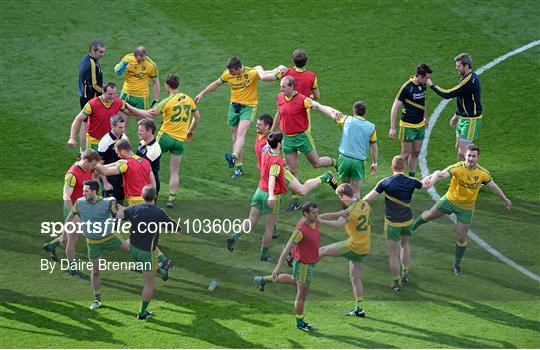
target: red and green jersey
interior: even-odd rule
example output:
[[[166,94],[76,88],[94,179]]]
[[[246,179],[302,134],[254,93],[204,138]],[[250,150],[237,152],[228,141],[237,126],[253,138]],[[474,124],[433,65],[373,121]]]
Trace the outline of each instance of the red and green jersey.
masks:
[[[73,188],[70,198],[73,205],[79,197],[83,197],[83,187],[85,181],[93,179],[93,170],[86,171],[77,162],[70,167],[67,171],[65,175],[64,181],[64,185],[68,187]]]
[[[274,189],[274,195],[285,193],[287,192],[284,171],[285,164],[279,155],[271,151],[264,157],[263,168],[261,174],[259,185],[258,187],[269,194],[268,181],[271,175],[276,177]]]
[[[126,111],[125,103],[117,97],[115,97],[113,102],[111,103],[103,99],[103,96],[92,98],[83,109],[82,113],[88,117],[87,133],[92,137],[99,140],[110,131],[110,118],[122,111]]]
[[[125,197],[141,197],[143,187],[150,184],[150,175],[151,167],[150,162],[146,159],[136,155],[132,155],[131,157],[119,163],[118,169],[123,175]]]
[[[318,89],[317,75],[311,71],[301,68],[293,67],[295,68],[288,68],[286,74],[278,73],[275,77],[280,80],[286,76],[292,76],[295,80],[295,89],[300,93],[306,96],[310,96],[312,91]]]
[[[260,173],[262,171],[263,161],[263,154],[268,152],[270,149],[270,147],[267,142],[268,136],[268,134],[265,134],[257,133],[254,146],[255,152],[258,162],[258,169]]]
[[[293,234],[293,239],[296,244],[291,252],[292,257],[296,260],[304,264],[312,264],[319,261],[320,233],[319,226],[321,225],[317,222],[310,225],[301,219],[298,223]]]
[[[291,98],[286,97],[282,92],[277,95],[277,102],[279,110],[280,129],[287,135],[293,135],[301,133],[307,130],[309,126],[309,112],[312,106],[312,100],[301,93],[297,93]]]

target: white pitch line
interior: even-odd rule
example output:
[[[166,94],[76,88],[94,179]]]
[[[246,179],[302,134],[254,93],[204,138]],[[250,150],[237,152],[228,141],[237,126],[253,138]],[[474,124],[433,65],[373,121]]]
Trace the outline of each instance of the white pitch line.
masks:
[[[419,164],[423,178],[430,174],[427,162],[427,158],[428,146],[431,132],[436,123],[441,113],[451,100],[442,100],[433,113],[426,131],[424,140],[419,157]],[[540,282],[540,276],[536,275],[502,254],[492,247],[477,235],[477,234],[470,230],[468,233],[471,238],[484,249],[497,258],[530,278]],[[495,59],[476,70],[476,74],[480,75],[493,67],[511,57],[536,46],[540,45],[540,40],[537,40],[505,54]],[[428,191],[434,201],[440,200],[440,196],[433,186]],[[456,218],[454,214],[448,217],[456,224]]]

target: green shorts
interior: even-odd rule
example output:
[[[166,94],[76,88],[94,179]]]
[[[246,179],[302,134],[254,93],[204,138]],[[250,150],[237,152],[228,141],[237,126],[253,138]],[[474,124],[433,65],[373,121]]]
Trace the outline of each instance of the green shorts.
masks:
[[[113,234],[111,238],[97,241],[86,238],[87,246],[89,260],[91,261],[100,257],[103,251],[107,250],[114,251],[118,251],[123,242],[121,238],[117,234]]]
[[[183,156],[185,147],[185,143],[177,140],[172,137],[166,133],[160,132],[159,131],[157,139],[161,149],[163,153],[168,152],[174,155],[179,156]]]
[[[98,148],[100,140],[91,136],[87,133],[86,136],[86,149],[91,149],[97,152],[98,152]]]
[[[304,154],[308,153],[315,149],[315,145],[313,140],[309,131],[304,131],[304,132],[297,134],[293,136],[284,135],[283,148],[283,154],[290,154],[299,151]]]
[[[350,249],[348,245],[349,241],[341,241],[337,243],[337,249],[342,257],[343,257],[350,261],[358,263],[363,263],[367,261],[367,258],[368,254],[360,254],[355,252]]]
[[[269,193],[259,188],[258,187],[252,198],[251,206],[259,210],[264,214],[278,214],[280,207],[280,195],[275,195],[274,207],[269,207],[268,202]]]
[[[310,264],[304,264],[297,260],[294,260],[293,263],[293,271],[292,271],[294,279],[302,283],[307,284],[311,284],[314,272],[314,270],[316,263]]]
[[[386,222],[385,221],[384,230],[384,235],[385,239],[389,240],[393,240],[397,241],[401,240],[402,235],[403,236],[411,236],[412,234],[412,228],[413,224],[412,222],[409,224],[405,226],[395,226]]]
[[[472,218],[474,210],[469,210],[460,208],[455,205],[449,200],[444,196],[436,203],[436,208],[441,212],[448,215],[453,213],[457,216],[457,221],[466,224],[472,224]]]
[[[148,97],[141,97],[133,96],[126,94],[123,90],[120,94],[120,99],[130,104],[130,105],[139,109],[146,109],[149,105],[148,101]]]
[[[456,126],[456,134],[460,139],[472,142],[478,137],[480,129],[482,122],[481,116],[474,118],[468,118],[460,116],[458,122]]]
[[[150,251],[145,251],[137,248],[130,244],[130,253],[134,261],[142,263],[143,271],[156,271],[158,265],[157,258],[157,254],[156,250]]]
[[[365,162],[364,160],[360,160],[345,156],[340,154],[337,161],[338,173],[340,179],[362,180],[366,177]]]
[[[253,122],[255,118],[257,107],[247,106],[240,104],[234,103],[229,104],[228,117],[228,125],[231,127],[237,127],[242,120],[248,120],[251,122]]]
[[[413,141],[423,141],[425,136],[425,131],[426,127],[424,126],[413,128],[404,126],[400,126],[400,138],[402,142],[409,143],[413,143]]]

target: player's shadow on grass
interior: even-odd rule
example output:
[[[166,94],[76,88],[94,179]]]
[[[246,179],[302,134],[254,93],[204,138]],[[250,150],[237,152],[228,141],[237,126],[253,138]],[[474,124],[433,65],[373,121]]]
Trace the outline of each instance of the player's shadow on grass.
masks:
[[[6,322],[0,322],[0,328],[33,334],[45,335],[53,337],[62,337],[78,341],[86,341],[97,340],[112,345],[126,347],[126,343],[114,339],[114,334],[100,323],[105,323],[111,326],[122,327],[124,324],[104,317],[73,302],[59,301],[41,297],[31,297],[6,289],[0,289],[0,295],[2,299],[0,306],[8,311],[0,312],[0,317],[4,318]],[[19,322],[29,325],[27,329],[15,327]],[[24,344],[13,344],[10,346],[24,347]],[[9,347],[4,338],[2,347]],[[63,323],[62,318],[68,318]],[[37,327],[39,330],[32,329]]]
[[[366,333],[367,329],[363,326],[352,325],[352,326],[360,329],[361,331],[356,337],[339,335],[328,334],[321,331],[317,331],[310,334],[316,338],[327,338],[332,340],[338,342],[349,344],[356,348],[367,348],[371,349],[392,348],[397,348],[397,347],[387,344],[370,340],[362,337],[362,333]],[[360,321],[359,319],[354,321]]]
[[[453,310],[472,315],[492,323],[496,323],[504,326],[522,329],[526,329],[537,333],[540,328],[540,322],[535,320],[531,320],[520,317],[510,313],[501,308],[497,308],[469,299],[449,295],[439,292],[435,293],[419,288],[418,288],[429,300],[446,308],[450,306]],[[532,308],[531,313],[533,316],[538,314]],[[426,294],[431,294],[434,298],[430,298]],[[534,302],[531,302],[532,307]]]
[[[180,311],[167,307],[162,310],[178,312],[186,316],[192,317],[192,322],[186,323],[166,321],[159,318],[159,309],[156,313],[156,317],[149,321],[150,326],[155,325],[159,327],[149,327],[158,332],[170,334],[171,333],[204,341],[219,346],[238,348],[262,348],[263,344],[249,342],[241,338],[237,332],[222,325],[218,320],[234,320],[261,327],[271,328],[273,324],[259,319],[260,314],[290,313],[291,304],[287,302],[277,302],[273,300],[271,304],[261,303],[260,299],[255,298],[250,294],[242,292],[236,289],[221,288],[206,296],[206,302],[199,299],[192,299],[185,295],[161,289],[156,290],[156,299],[166,301],[184,309]],[[106,287],[136,294],[135,291],[140,292],[141,286],[136,284],[102,279],[102,285]],[[123,314],[129,317],[134,317],[137,304],[134,300],[134,311],[121,309],[113,306],[105,305],[106,308]],[[206,292],[206,286],[193,282],[177,279],[183,283],[187,283],[192,285],[191,291],[199,293]],[[229,298],[224,300],[223,295],[229,295],[236,294],[238,301],[234,301]],[[219,301],[225,301],[225,305],[221,303],[212,303],[209,298]],[[182,343],[177,345],[182,348]]]
[[[516,346],[508,342],[496,340],[469,335],[462,337],[435,331],[432,329],[427,329],[414,326],[404,323],[373,317],[369,317],[370,321],[380,322],[386,326],[385,328],[379,327],[373,327],[362,325],[351,324],[351,326],[363,331],[387,334],[388,336],[403,337],[414,339],[439,345],[443,344],[443,347],[472,348],[493,348],[493,342],[499,343],[499,347],[506,348],[515,348]],[[403,331],[392,330],[397,328]]]

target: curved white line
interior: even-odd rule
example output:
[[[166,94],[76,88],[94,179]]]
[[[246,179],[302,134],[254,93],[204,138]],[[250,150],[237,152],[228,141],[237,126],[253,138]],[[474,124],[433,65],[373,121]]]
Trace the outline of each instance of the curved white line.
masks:
[[[429,125],[427,128],[419,157],[419,164],[423,178],[430,174],[427,162],[427,154],[430,136],[432,130],[441,113],[451,100],[442,100],[439,104],[431,116]],[[540,282],[540,276],[536,275],[502,254],[496,250],[478,236],[477,234],[470,230],[468,233],[470,237],[484,249],[502,261],[530,278]],[[540,45],[540,40],[537,40],[505,54],[497,58],[476,70],[476,74],[479,75],[507,59],[531,48]],[[428,191],[434,201],[440,200],[440,196],[433,186]],[[449,216],[450,220],[456,224],[456,216],[453,214]]]

